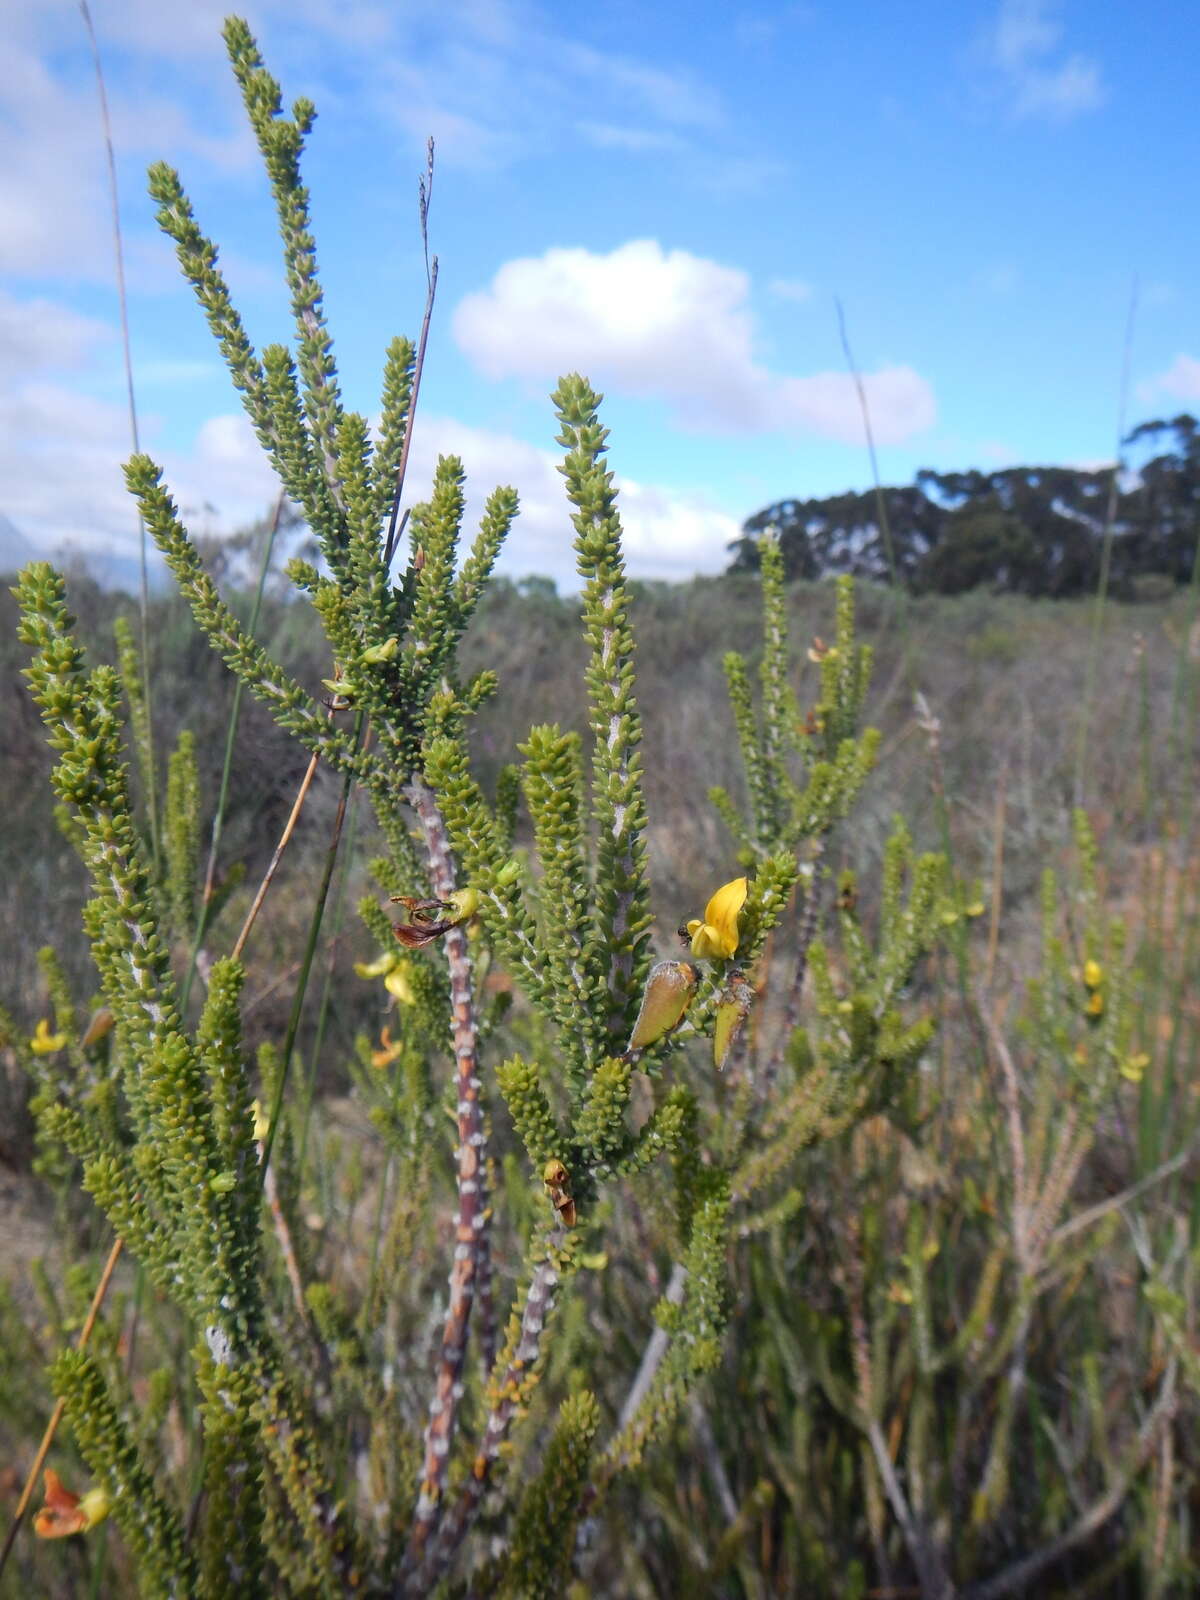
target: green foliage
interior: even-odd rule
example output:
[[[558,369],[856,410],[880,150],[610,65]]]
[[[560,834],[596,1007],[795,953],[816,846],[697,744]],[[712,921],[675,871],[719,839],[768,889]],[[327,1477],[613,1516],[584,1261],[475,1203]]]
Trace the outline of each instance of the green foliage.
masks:
[[[627,583],[599,395],[574,374],[553,395],[583,593],[576,713],[538,719],[483,772],[472,730],[500,681],[502,621],[469,667],[472,618],[505,617],[513,589],[483,597],[517,500],[497,489],[464,555],[464,463],[443,457],[394,570],[400,475],[418,378],[410,342],[387,345],[379,428],[343,406],[299,164],[316,113],[300,100],[289,118],[245,24],[230,20],[225,40],[276,203],[295,345],[253,349],[176,174],[152,168],[151,192],[264,449],[320,546],[323,564],[290,563],[324,635],[325,705],[218,588],[149,457],[129,463],[129,487],[211,649],[341,787],[307,922],[276,961],[291,1011],[264,1027],[242,962],[214,953],[213,899],[199,900],[205,749],[186,729],[169,757],[162,826],[145,822],[155,776],[140,661],[124,629],[116,667],[88,665],[59,574],[35,563],[18,585],[30,684],[56,758],[51,780],[91,886],[85,921],[102,1004],[84,1009],[62,962],[41,960],[46,1009],[32,1038],[0,1016],[4,1044],[32,1086],[42,1171],[70,1206],[82,1185],[137,1266],[134,1289],[51,1367],[80,1456],[112,1502],[120,1583],[132,1594],[193,1596],[637,1593],[997,1595],[1103,1573],[1106,1537],[1159,1547],[1172,1575],[1196,1576],[1181,1529],[1198,1469],[1182,1421],[1196,1402],[1194,1216],[1177,1200],[1163,1222],[1146,1199],[1179,1177],[1196,1120],[1140,1014],[1147,980],[1106,886],[1094,827],[1079,814],[1070,862],[1045,878],[1037,974],[1007,1009],[991,996],[998,933],[977,953],[969,925],[985,902],[897,816],[885,838],[862,806],[881,741],[864,723],[874,656],[858,637],[851,581],[819,596],[826,632],[793,667],[787,538],[762,540],[760,637],[724,661],[741,776],[712,790],[743,874],[708,843],[703,888],[659,885],[676,905],[653,927],[649,798],[664,782],[636,697],[634,615],[671,624],[670,599]],[[356,965],[357,1036],[322,1031],[343,1000],[331,972],[311,1057],[296,1044],[346,816],[359,789],[374,812],[369,871],[382,892],[359,905],[374,956]],[[85,1317],[92,1271],[41,1272],[48,1340],[65,1344]],[[7,1388],[41,1348],[12,1302],[0,1297]],[[927,714],[925,774],[948,813],[935,718]],[[354,1090],[327,1095],[317,1071],[333,1058]],[[0,1414],[27,1436],[38,1419],[5,1399]],[[567,605],[533,586],[525,598],[555,619]],[[1119,1142],[1137,1092],[1137,1141]],[[667,975],[665,1017],[645,997]],[[698,787],[682,813],[701,823]]]
[[[819,698],[809,713],[803,715],[788,679],[786,600],[780,547],[768,536],[760,542],[763,583],[763,652],[761,666],[761,710],[755,711],[746,660],[738,652],[727,653],[724,664],[746,779],[752,817],[743,821],[726,789],[714,786],[709,797],[739,842],[739,858],[749,867],[782,849],[809,859],[819,852],[823,836],[847,814],[876,761],[879,735],[872,729],[856,734],[871,672],[871,650],[855,642],[852,586],[847,579],[839,582],[834,645],[811,651],[820,668]]]

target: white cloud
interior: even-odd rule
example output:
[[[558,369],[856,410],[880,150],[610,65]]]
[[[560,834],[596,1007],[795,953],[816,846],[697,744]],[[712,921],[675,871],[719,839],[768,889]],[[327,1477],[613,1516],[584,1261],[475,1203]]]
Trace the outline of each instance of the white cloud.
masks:
[[[467,508],[463,543],[469,545],[488,494],[498,485],[513,485],[520,495],[520,512],[497,569],[512,575],[535,573],[551,576],[564,591],[577,587],[571,513],[557,455],[500,432],[468,426],[453,419],[426,414],[417,420],[404,500],[410,504],[427,497],[439,453],[459,455],[466,471]],[[737,519],[715,506],[702,494],[625,479],[616,475],[628,571],[634,577],[670,579],[723,570],[729,561],[728,544],[741,533]]]
[[[95,346],[111,339],[114,332],[107,324],[83,315],[64,305],[46,299],[22,300],[0,287],[0,382],[20,381],[32,372],[80,367],[85,362]]]
[[[122,465],[133,447],[115,328],[45,298],[22,300],[0,289],[0,508],[31,542],[47,553],[66,545],[85,551],[127,554],[135,552],[138,538],[135,510],[124,485]],[[144,407],[140,418],[142,443],[161,461],[184,513],[229,529],[258,517],[277,490],[248,424],[241,415],[214,417],[201,424],[189,448],[177,451],[161,447],[159,419]],[[188,364],[163,364],[158,376],[163,383],[188,384],[196,376]],[[76,386],[68,388],[60,375],[69,369]]]
[[[0,390],[0,509],[43,554],[63,550],[133,557],[139,547],[136,515],[121,469],[131,449],[124,400],[89,397],[33,372]],[[513,575],[541,572],[569,591],[576,583],[571,513],[556,455],[504,434],[425,413],[418,418],[408,472],[406,504],[428,496],[438,454],[459,454],[467,474],[468,504],[463,543],[469,545],[487,496],[498,484],[513,484],[521,496],[521,512],[501,561],[501,570]],[[164,468],[164,481],[193,533],[226,533],[264,516],[278,493],[278,484],[243,413],[230,413],[206,418],[183,449],[163,446],[157,417],[142,415],[143,446]],[[738,521],[698,493],[618,479],[629,569],[634,576],[675,578],[724,569],[728,545],[739,533]],[[48,344],[70,354],[59,335],[70,330],[70,313],[63,313]],[[58,307],[35,301],[38,320],[52,328]],[[0,304],[0,328],[13,319],[12,307]],[[86,330],[96,339],[111,331],[98,324]]]
[[[800,377],[773,373],[754,359],[754,324],[749,309],[749,279],[744,272],[680,250],[665,251],[654,240],[638,240],[602,255],[580,248],[552,249],[542,257],[513,260],[500,268],[488,289],[466,296],[453,315],[453,332],[460,347],[486,376],[552,380],[561,371],[579,367],[602,387],[614,386],[631,395],[665,399],[677,419],[691,428],[724,433],[811,432],[848,442],[859,442],[864,434],[854,383],[849,374],[832,371]],[[933,425],[936,406],[930,384],[908,366],[888,366],[863,376],[875,436],[880,443],[896,443]]]
[[[525,0],[490,0],[489,4],[449,0],[435,9],[410,14],[396,7],[396,30],[385,58],[375,57],[362,89],[373,115],[383,115],[420,140],[432,129],[447,164],[489,168],[544,154],[547,138],[561,144],[565,128],[595,146],[649,156],[688,151],[693,137],[723,126],[722,97],[714,85],[672,61],[647,61],[575,38],[554,21],[550,8]]]
[[[813,291],[812,285],[805,281],[793,278],[777,277],[770,280],[767,286],[770,293],[777,298],[797,303],[803,303],[812,299]]]
[[[1144,403],[1153,403],[1161,394],[1186,403],[1200,402],[1200,360],[1181,352],[1168,368],[1139,384],[1138,393]]]
[[[578,130],[588,142],[601,149],[616,150],[629,154],[660,153],[673,153],[686,149],[686,143],[680,135],[669,129],[652,129],[583,121],[577,124]]]
[[[1054,0],[1001,0],[995,19],[982,40],[982,57],[999,77],[1011,112],[1019,118],[1034,117],[1064,121],[1098,108],[1107,98],[1100,65],[1094,58],[1078,52],[1063,52],[1063,26],[1053,19]]]

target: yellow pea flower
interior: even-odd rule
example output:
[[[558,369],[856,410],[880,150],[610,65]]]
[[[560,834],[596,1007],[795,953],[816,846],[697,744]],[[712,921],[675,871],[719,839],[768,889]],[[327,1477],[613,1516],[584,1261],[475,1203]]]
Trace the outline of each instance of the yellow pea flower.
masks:
[[[34,1035],[29,1042],[31,1050],[37,1055],[47,1055],[55,1053],[65,1047],[69,1039],[65,1032],[51,1033],[49,1019],[43,1018],[36,1023]]]
[[[356,962],[353,967],[357,976],[364,979],[372,979],[386,977],[398,963],[400,958],[394,951],[386,951],[371,962]]]
[[[1147,1067],[1150,1063],[1150,1056],[1144,1052],[1139,1052],[1130,1056],[1119,1068],[1121,1075],[1132,1083],[1140,1083]]]
[[[412,1005],[416,1003],[417,996],[412,986],[410,977],[411,965],[406,961],[399,961],[393,966],[384,979],[385,988],[396,1000],[405,1005]]]
[[[692,955],[700,959],[729,959],[736,953],[738,946],[738,918],[747,897],[748,886],[747,877],[741,877],[724,885],[715,892],[708,902],[702,919],[690,919],[686,925]]]
[[[1092,958],[1085,962],[1083,969],[1083,980],[1086,987],[1091,990],[1095,990],[1099,988],[1103,980],[1103,970],[1099,963]]]

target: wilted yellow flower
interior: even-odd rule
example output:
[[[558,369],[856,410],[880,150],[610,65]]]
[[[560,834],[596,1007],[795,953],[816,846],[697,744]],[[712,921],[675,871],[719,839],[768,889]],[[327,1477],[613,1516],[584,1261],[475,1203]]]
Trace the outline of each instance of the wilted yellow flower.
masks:
[[[57,1473],[47,1468],[44,1474],[45,1502],[34,1517],[34,1532],[41,1538],[58,1538],[90,1530],[106,1518],[111,1508],[111,1498],[103,1488],[96,1487],[79,1496],[65,1489]]]
[[[397,965],[400,959],[397,953],[393,951],[386,951],[371,962],[356,962],[353,967],[357,976],[364,979],[372,979],[384,977]]]
[[[399,1042],[393,1042],[389,1026],[384,1026],[380,1033],[381,1048],[374,1050],[371,1055],[371,1066],[378,1070],[383,1070],[393,1062],[399,1055],[402,1047]]]
[[[65,1032],[51,1033],[49,1019],[43,1018],[36,1023],[34,1035],[29,1041],[32,1052],[40,1056],[55,1053],[65,1047],[69,1039]]]
[[[101,1007],[94,1013],[80,1042],[83,1049],[87,1049],[99,1042],[111,1031],[115,1024],[115,1020],[112,1011],[107,1007]]]
[[[743,1028],[754,998],[753,990],[740,971],[736,971],[722,993],[716,1010],[713,1040],[713,1053],[716,1070],[721,1071]]]
[[[679,1024],[694,995],[698,982],[698,970],[688,962],[664,960],[657,963],[651,968],[637,1018],[627,1048],[627,1053],[644,1049],[663,1037]]]
[[[1103,992],[1097,988],[1090,993],[1086,1006],[1086,1012],[1093,1017],[1099,1017],[1104,1013],[1105,1003]]]
[[[270,1126],[270,1118],[261,1101],[256,1097],[252,1102],[251,1111],[253,1122],[253,1136],[255,1141],[260,1144],[266,1140]]]
[[[746,877],[741,877],[724,885],[715,892],[706,906],[703,919],[691,919],[685,924],[692,954],[699,959],[729,959],[736,953],[738,946],[738,918],[747,897],[748,885]]]
[[[1083,981],[1090,990],[1097,990],[1103,981],[1103,970],[1099,963],[1092,959],[1085,961],[1083,969]]]
[[[1139,1052],[1130,1056],[1126,1061],[1122,1063],[1119,1070],[1122,1076],[1132,1083],[1140,1083],[1147,1067],[1150,1063],[1150,1056],[1144,1052]]]
[[[911,1304],[913,1300],[912,1288],[898,1280],[893,1280],[887,1290],[887,1299],[893,1303],[907,1305]]]

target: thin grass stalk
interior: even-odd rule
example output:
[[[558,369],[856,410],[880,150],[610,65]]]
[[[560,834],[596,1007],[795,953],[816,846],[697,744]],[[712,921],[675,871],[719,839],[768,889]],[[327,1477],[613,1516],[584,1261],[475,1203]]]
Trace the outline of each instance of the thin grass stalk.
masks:
[[[427,144],[427,160],[426,173],[419,186],[419,218],[426,267],[427,293],[418,344],[404,437],[398,465],[383,559],[384,572],[389,569],[407,516],[398,522],[410,450],[414,422],[420,391],[429,332],[436,294],[438,275],[438,259],[436,255],[430,259],[428,245],[428,216],[432,193],[434,166],[434,142],[431,136]]]
[[[847,365],[854,383],[862,417],[881,531],[883,537],[893,590],[899,590],[899,580],[889,520],[882,488],[868,402],[860,371],[853,356],[849,340],[844,309],[840,297],[835,297],[835,303],[840,340]]]
[[[96,77],[106,157],[111,212],[114,256],[130,432],[134,454],[140,453],[139,430],[131,349],[130,329],[115,155],[105,79],[96,35],[87,0],[79,0],[81,14],[88,37]],[[139,510],[138,518],[140,583],[139,602],[141,642],[140,651],[148,751],[145,773],[152,859],[157,869],[161,849],[153,743],[153,729],[150,666],[149,597],[146,526]]]
[[[1111,474],[1103,528],[1100,568],[1094,605],[1092,631],[1086,668],[1081,721],[1077,749],[1074,793],[1076,807],[1085,806],[1087,760],[1090,731],[1115,527],[1120,474],[1122,470],[1133,341],[1138,301],[1138,281],[1135,274],[1132,285],[1124,335],[1118,402],[1116,457]]]
[[[345,829],[346,843],[341,855],[341,866],[334,901],[331,932],[328,947],[329,954],[317,1016],[314,1038],[310,1059],[310,1070],[306,1072],[302,1096],[301,1126],[297,1146],[296,1168],[298,1179],[302,1181],[310,1126],[317,1085],[317,1066],[321,1058],[325,1029],[329,1013],[337,960],[338,939],[344,927],[345,897],[354,854],[359,815],[357,790],[352,790],[349,801],[349,819]]]
[[[268,1130],[263,1143],[260,1168],[264,1182],[269,1165],[295,1045],[337,855],[348,798],[353,781],[352,775],[348,772],[344,778],[321,879],[317,890],[298,981],[284,1041],[270,1113]],[[356,720],[356,734],[360,731],[362,719],[360,712]]]
[[[235,678],[233,699],[227,724],[221,777],[216,808],[214,813],[200,909],[191,949],[181,988],[180,1013],[186,1017],[197,962],[209,925],[219,847],[228,804],[234,750],[244,687],[241,678]],[[257,627],[275,543],[287,496],[281,491],[276,500],[260,565],[248,629],[252,635]]]

